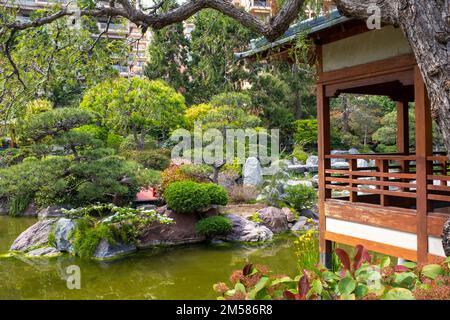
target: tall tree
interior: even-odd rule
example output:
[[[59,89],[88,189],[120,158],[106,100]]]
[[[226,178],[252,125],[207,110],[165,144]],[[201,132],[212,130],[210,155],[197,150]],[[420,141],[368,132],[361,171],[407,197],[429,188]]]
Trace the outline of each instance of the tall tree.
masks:
[[[184,24],[180,22],[166,27],[160,30],[153,31],[151,43],[148,50],[148,61],[145,67],[144,72],[146,77],[152,80],[158,79],[162,79],[179,92],[185,92],[189,78],[186,69],[188,63],[189,51],[189,42],[184,33]],[[164,5],[168,9],[176,7],[176,2],[171,0]]]
[[[399,26],[405,35],[413,51],[427,88],[432,107],[433,115],[443,135],[447,149],[450,150],[450,67],[449,63],[450,29],[450,6],[448,0],[398,0],[384,1],[375,2],[380,8],[382,22]],[[229,0],[193,0],[187,1],[177,8],[166,12],[159,10],[162,3],[158,3],[148,8],[138,8],[129,0],[111,1],[85,1],[79,3],[84,4],[80,10],[74,10],[67,6],[42,18],[26,22],[13,21],[2,19],[0,28],[2,35],[3,51],[10,63],[10,51],[12,40],[18,31],[47,24],[66,16],[73,16],[78,13],[82,16],[124,17],[138,25],[145,31],[149,28],[158,29],[187,19],[202,9],[214,9],[238,21],[244,26],[266,37],[269,41],[273,41],[283,34],[297,17],[305,4],[305,0],[287,0],[279,12],[267,22],[262,21],[241,9],[236,7]],[[369,10],[374,4],[374,0],[335,0],[336,5],[345,16],[365,19],[373,15],[373,11]],[[20,70],[11,63],[12,69],[8,76],[20,78]]]
[[[210,10],[205,10],[195,15],[192,20],[194,28],[191,34],[191,58],[188,65],[188,71],[191,78],[191,82],[187,92],[187,96],[192,102],[197,103],[207,102],[213,96],[224,91],[237,91],[241,90],[245,83],[251,79],[252,75],[249,69],[244,67],[246,63],[244,60],[236,61],[234,57],[234,52],[245,50],[250,40],[255,35],[234,20],[229,18],[218,12]]]

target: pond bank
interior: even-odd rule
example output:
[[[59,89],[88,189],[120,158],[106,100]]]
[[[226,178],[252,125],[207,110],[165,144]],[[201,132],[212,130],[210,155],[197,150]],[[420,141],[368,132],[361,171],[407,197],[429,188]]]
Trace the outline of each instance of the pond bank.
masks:
[[[215,299],[216,295],[212,288],[213,283],[221,281],[230,274],[232,270],[239,269],[248,262],[268,265],[274,272],[292,274],[297,273],[297,264],[293,246],[294,235],[281,235],[275,237],[273,242],[255,245],[233,244],[209,245],[201,244],[169,248],[159,248],[143,250],[114,261],[97,261],[66,255],[53,258],[30,258],[18,257],[0,258],[0,299]],[[0,254],[6,253],[14,239],[25,229],[34,223],[37,219],[2,217],[0,219]],[[71,265],[78,265],[81,270],[81,290],[69,290],[66,285],[66,268]]]

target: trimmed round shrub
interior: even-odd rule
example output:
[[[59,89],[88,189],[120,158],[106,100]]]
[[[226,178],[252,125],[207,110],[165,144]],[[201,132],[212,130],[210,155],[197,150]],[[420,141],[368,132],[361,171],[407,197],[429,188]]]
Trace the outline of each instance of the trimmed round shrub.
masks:
[[[203,187],[210,198],[210,204],[219,205],[226,205],[228,202],[228,198],[227,191],[222,186],[212,183],[207,183],[203,185]]]
[[[196,232],[200,235],[203,235],[209,238],[214,236],[226,234],[232,230],[232,225],[231,221],[227,218],[223,216],[213,216],[201,220],[196,223],[195,228]]]
[[[201,184],[191,181],[180,181],[171,183],[164,191],[164,197],[167,203],[168,207],[176,212],[183,213],[193,213],[198,212],[208,207],[211,203],[210,198],[203,184]]]

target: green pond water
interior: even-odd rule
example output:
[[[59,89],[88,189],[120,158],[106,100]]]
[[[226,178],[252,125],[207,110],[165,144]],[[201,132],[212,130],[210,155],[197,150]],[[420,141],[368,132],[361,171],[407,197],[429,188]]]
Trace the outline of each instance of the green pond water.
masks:
[[[212,288],[213,284],[220,281],[228,281],[231,271],[242,268],[247,262],[269,265],[274,272],[294,275],[297,271],[293,242],[295,238],[291,236],[277,236],[273,242],[262,245],[227,244],[223,245],[195,245],[179,247],[143,250],[118,260],[103,262],[74,257],[67,255],[51,258],[26,258],[22,256],[0,257],[0,299],[215,299],[216,295]],[[35,223],[36,219],[0,216],[0,254],[5,254],[15,238],[28,227]],[[78,265],[81,272],[81,289],[68,289],[66,280],[68,276],[67,266]]]

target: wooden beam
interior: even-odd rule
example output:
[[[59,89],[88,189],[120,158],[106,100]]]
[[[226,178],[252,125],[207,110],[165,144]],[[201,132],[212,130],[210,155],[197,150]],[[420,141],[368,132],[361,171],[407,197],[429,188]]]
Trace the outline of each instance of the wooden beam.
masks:
[[[385,76],[388,81],[393,81],[397,78],[391,76],[393,74],[406,72],[409,70],[413,70],[416,64],[414,56],[412,54],[408,54],[369,63],[327,72],[324,72],[319,78],[319,83],[328,84],[332,84],[371,78],[378,76]],[[400,78],[405,77],[405,81],[409,77],[407,73]],[[411,74],[411,80],[406,83],[413,82],[413,75]],[[374,84],[372,81],[370,84]]]
[[[362,245],[369,250],[380,253],[393,256],[402,258],[407,260],[416,261],[416,251],[402,248],[386,244],[384,244],[364,239],[334,233],[326,231],[325,238],[328,240],[352,246]]]
[[[428,245],[427,222],[427,215],[430,210],[428,195],[428,190],[427,186],[428,182],[427,176],[433,171],[426,158],[432,155],[432,120],[429,100],[427,94],[426,88],[419,69],[416,65],[414,74],[415,86],[415,108],[416,152],[416,168],[417,182],[416,186],[417,202],[417,260],[422,263],[426,263],[428,259]]]
[[[326,266],[330,266],[332,252],[331,250],[332,246],[331,242],[327,241],[324,236],[326,229],[325,204],[326,199],[331,197],[331,190],[326,189],[326,170],[331,168],[330,167],[331,160],[324,157],[330,154],[330,101],[325,95],[325,87],[319,84],[317,87],[317,109],[318,131],[318,156],[319,160],[318,162],[319,188],[318,192],[319,214],[319,226],[320,230],[319,237],[319,242],[321,262]]]

